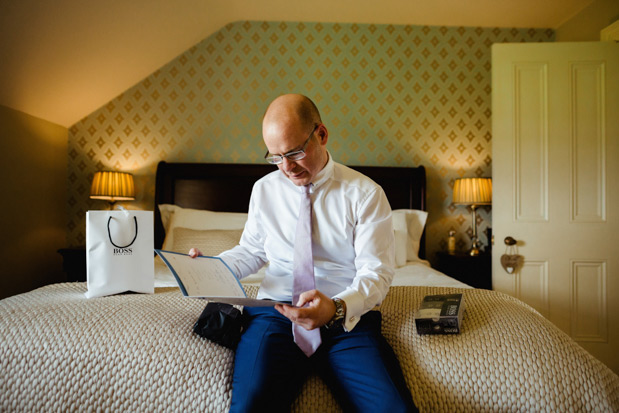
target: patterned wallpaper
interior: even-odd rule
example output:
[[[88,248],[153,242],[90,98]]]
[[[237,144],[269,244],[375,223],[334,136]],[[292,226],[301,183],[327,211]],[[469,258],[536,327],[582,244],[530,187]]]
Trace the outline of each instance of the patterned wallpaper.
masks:
[[[98,170],[120,170],[134,173],[138,192],[136,201],[125,205],[129,208],[153,209],[155,167],[160,160],[194,162],[261,163],[264,150],[261,134],[261,118],[267,103],[282,93],[295,92],[305,94],[315,101],[330,132],[329,149],[335,160],[351,165],[426,166],[428,178],[428,206],[427,247],[429,254],[445,248],[448,230],[456,230],[459,249],[466,249],[470,245],[471,211],[451,204],[451,188],[456,177],[491,176],[491,101],[490,46],[496,42],[537,42],[554,40],[554,31],[546,29],[514,29],[393,25],[245,21],[228,24],[69,129],[68,216],[68,245],[85,245],[85,212],[89,209],[104,209],[106,204],[88,199],[92,175]],[[480,235],[491,224],[491,208],[480,208],[478,218]]]

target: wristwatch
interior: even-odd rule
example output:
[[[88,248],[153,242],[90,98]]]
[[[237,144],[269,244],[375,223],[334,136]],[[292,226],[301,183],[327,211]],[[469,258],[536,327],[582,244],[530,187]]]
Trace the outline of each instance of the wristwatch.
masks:
[[[331,320],[324,326],[329,329],[330,329],[341,325],[343,321],[345,316],[345,312],[344,303],[342,299],[335,297],[337,298],[332,298],[336,308],[335,313]]]

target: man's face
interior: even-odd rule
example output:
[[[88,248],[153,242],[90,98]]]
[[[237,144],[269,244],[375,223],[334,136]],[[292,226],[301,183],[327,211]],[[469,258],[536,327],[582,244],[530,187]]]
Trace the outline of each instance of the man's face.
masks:
[[[327,162],[326,143],[326,128],[321,124],[312,131],[313,125],[309,128],[307,126],[293,125],[286,126],[279,124],[263,124],[263,134],[265,143],[270,154],[278,155],[282,155],[301,150],[306,141],[305,152],[305,156],[302,160],[292,161],[284,157],[282,163],[277,166],[285,175],[289,179],[297,186],[303,186],[312,182],[317,174],[323,169]]]

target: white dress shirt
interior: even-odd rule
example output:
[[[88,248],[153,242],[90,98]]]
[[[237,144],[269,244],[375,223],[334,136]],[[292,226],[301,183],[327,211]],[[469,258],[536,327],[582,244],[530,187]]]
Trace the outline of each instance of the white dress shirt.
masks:
[[[339,297],[346,302],[345,330],[349,331],[355,326],[361,316],[383,301],[394,275],[394,237],[390,207],[382,188],[367,177],[343,165],[334,162],[329,154],[328,163],[316,176],[311,189],[312,213],[312,235],[316,288],[329,297]],[[247,223],[238,246],[219,255],[240,279],[252,274],[268,263],[257,298],[283,301],[292,301],[292,273],[295,235],[302,188],[295,185],[278,169],[257,181],[252,190]]]

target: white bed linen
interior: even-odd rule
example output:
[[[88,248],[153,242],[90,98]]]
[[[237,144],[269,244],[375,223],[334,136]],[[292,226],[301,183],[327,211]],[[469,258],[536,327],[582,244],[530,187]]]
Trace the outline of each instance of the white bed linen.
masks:
[[[192,326],[205,305],[203,301],[184,298],[177,288],[157,289],[154,294],[122,294],[92,299],[85,299],[86,283],[61,283],[0,300],[0,412],[64,411],[144,412],[225,412],[229,410],[234,355],[232,351],[193,334]],[[423,412],[619,412],[619,377],[531,307],[512,297],[493,291],[469,288],[399,286],[391,288],[381,307],[383,334],[395,352],[416,405]],[[426,295],[456,293],[464,293],[466,308],[461,334],[452,335],[418,335],[415,328],[414,313]],[[292,408],[292,412],[342,412],[324,382],[314,375],[309,378]],[[256,286],[247,286],[247,294],[253,298],[257,292]]]
[[[432,268],[427,261],[410,261],[405,265],[396,269],[394,278],[391,285],[394,286],[418,286],[441,287],[472,288],[472,287]]]
[[[442,287],[473,288],[432,268],[427,261],[411,261],[405,265],[396,269],[392,286],[421,286]],[[156,256],[155,261],[155,288],[168,287],[177,287],[177,283],[169,270],[160,258]],[[264,276],[265,266],[260,271],[241,280],[242,284],[248,286],[254,285],[259,286]]]

